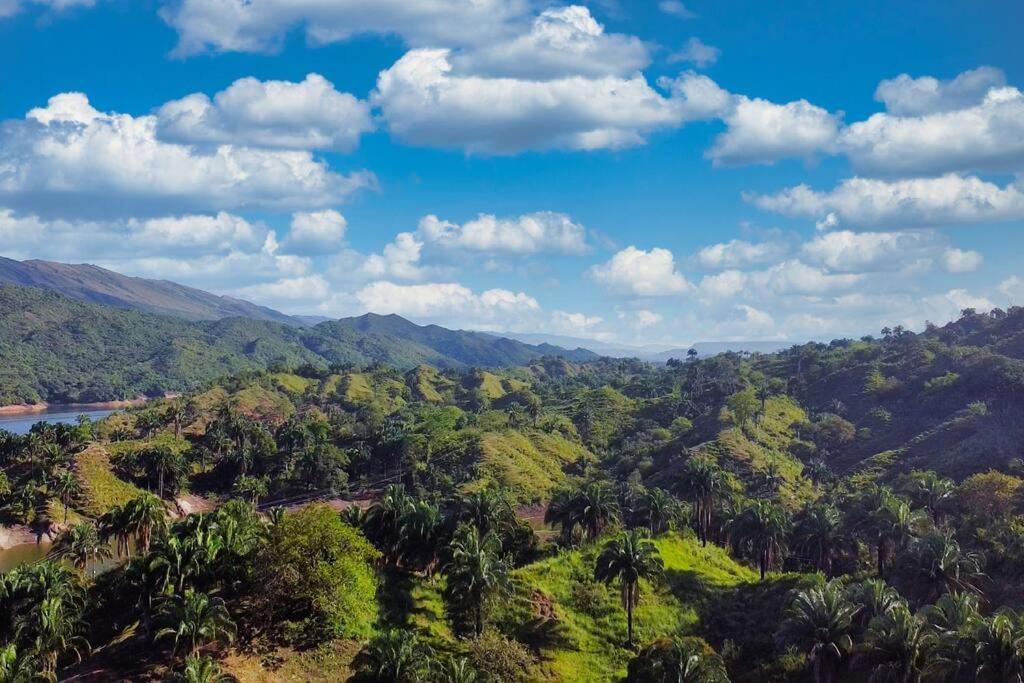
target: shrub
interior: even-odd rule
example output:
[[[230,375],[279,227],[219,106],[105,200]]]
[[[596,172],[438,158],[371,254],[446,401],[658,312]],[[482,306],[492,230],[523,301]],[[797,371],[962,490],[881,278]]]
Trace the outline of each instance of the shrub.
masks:
[[[471,659],[475,668],[484,673],[488,680],[510,683],[527,680],[535,660],[525,645],[493,632],[489,632],[471,642],[470,648]]]
[[[325,505],[311,505],[284,517],[270,529],[268,543],[257,565],[261,568],[263,590],[276,619],[281,622],[285,629],[312,639],[323,637],[353,637],[367,635],[376,616],[377,579],[371,564],[380,555],[359,532],[342,522],[338,514]]]

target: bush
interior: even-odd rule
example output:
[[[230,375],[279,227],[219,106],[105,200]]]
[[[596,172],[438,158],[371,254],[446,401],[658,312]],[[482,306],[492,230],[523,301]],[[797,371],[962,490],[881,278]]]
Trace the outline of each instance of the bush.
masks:
[[[473,641],[470,646],[471,661],[476,669],[484,673],[486,680],[505,683],[528,680],[534,659],[525,645],[493,632],[488,632]]]
[[[641,650],[628,666],[628,674],[626,679],[627,683],[657,683],[670,680],[691,680],[702,681],[706,683],[725,683],[729,680],[723,660],[707,642],[697,637],[677,637],[665,637],[659,638]]]
[[[354,637],[367,635],[377,615],[376,601],[377,581],[372,564],[380,555],[359,532],[342,522],[338,514],[325,505],[312,505],[287,515],[271,528],[268,544],[257,564],[261,569],[263,591],[276,620],[287,630],[313,640],[323,637]]]

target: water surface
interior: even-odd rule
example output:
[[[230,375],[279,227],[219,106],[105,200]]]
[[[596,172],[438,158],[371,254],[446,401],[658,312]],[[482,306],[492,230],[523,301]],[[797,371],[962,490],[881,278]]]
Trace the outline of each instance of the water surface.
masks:
[[[77,407],[73,406],[53,406],[44,411],[17,415],[0,415],[0,430],[4,430],[18,434],[26,434],[35,423],[42,421],[56,423],[75,424],[80,415],[86,415],[95,421],[107,416],[116,411],[109,408],[99,409],[86,406]]]

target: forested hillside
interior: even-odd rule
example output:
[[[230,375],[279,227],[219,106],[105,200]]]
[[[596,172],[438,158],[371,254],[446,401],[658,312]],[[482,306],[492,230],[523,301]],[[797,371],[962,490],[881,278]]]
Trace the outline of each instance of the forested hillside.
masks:
[[[585,350],[568,351],[549,346],[533,346],[487,335],[418,326],[395,316],[386,318],[395,324],[390,329],[362,328],[363,318],[324,323],[308,328],[238,317],[196,322],[76,301],[45,290],[0,284],[0,405],[45,401],[56,403],[103,401],[192,390],[218,378],[244,371],[311,364],[323,370],[332,365],[364,366],[379,362],[405,369],[424,363],[443,368],[494,367],[524,363],[547,354],[562,354],[580,360],[596,357]]]
[[[1024,668],[1024,443],[1018,430],[1024,410],[1021,344],[1024,308],[982,315],[966,310],[959,321],[918,334],[887,328],[880,337],[805,345],[771,355],[727,354],[660,365],[606,358],[582,363],[549,356],[507,369],[294,366],[243,372],[191,393],[71,427],[39,425],[27,436],[0,435],[0,508],[7,524],[55,536],[49,560],[18,568],[2,578],[0,640],[12,671],[143,680],[231,674],[241,680],[534,681],[1015,681]],[[406,321],[370,318],[347,326],[353,335],[381,325],[397,336]]]

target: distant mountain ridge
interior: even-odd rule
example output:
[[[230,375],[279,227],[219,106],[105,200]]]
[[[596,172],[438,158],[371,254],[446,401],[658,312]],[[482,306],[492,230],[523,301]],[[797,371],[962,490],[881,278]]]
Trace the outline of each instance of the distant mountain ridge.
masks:
[[[667,362],[670,358],[685,359],[690,348],[696,350],[701,358],[727,352],[771,353],[792,347],[799,342],[767,341],[712,341],[698,342],[687,348],[668,348],[664,345],[653,345],[635,346],[603,342],[597,340],[560,335],[552,335],[540,333],[501,333],[507,337],[532,344],[550,343],[565,348],[577,347],[589,350],[603,356],[619,358],[637,358],[651,362]]]
[[[335,364],[368,365],[381,362],[405,370],[424,364],[440,368],[496,367],[520,365],[545,356],[560,356],[571,361],[587,361],[598,356],[581,348],[571,351],[548,345],[534,345],[472,332],[450,330],[433,325],[420,326],[395,315],[382,316],[371,314],[304,327],[242,317],[195,321],[76,300],[46,289],[0,283],[0,405],[45,401],[55,403],[103,401],[194,389],[226,375],[281,366],[293,368],[306,363],[324,368]]]
[[[121,308],[177,317],[192,321],[215,320],[232,317],[242,317],[293,325],[306,325],[304,321],[272,309],[239,299],[214,294],[168,281],[126,276],[91,264],[69,264],[38,260],[18,261],[0,257],[0,282],[55,291],[69,298]]]

